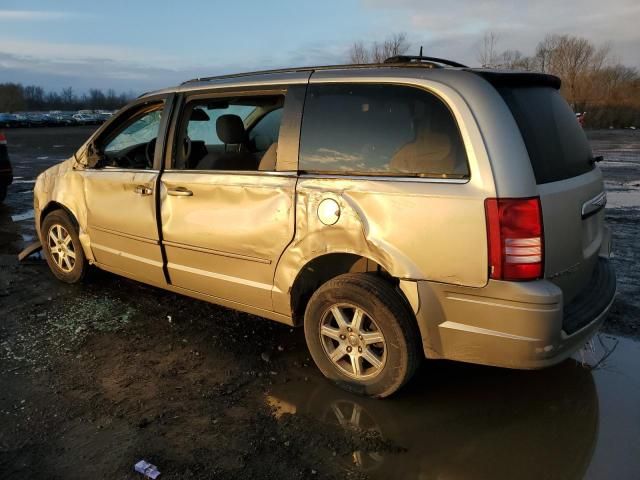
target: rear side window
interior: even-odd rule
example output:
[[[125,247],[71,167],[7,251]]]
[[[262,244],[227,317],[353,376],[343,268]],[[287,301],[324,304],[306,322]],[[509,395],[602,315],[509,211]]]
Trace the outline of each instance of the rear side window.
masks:
[[[299,170],[310,172],[339,174],[394,175],[448,178],[466,178],[469,174],[467,158],[459,129],[448,107],[436,96],[420,89],[394,85],[348,84],[309,85],[305,103],[301,130]]]
[[[518,125],[528,152],[537,183],[542,184],[571,178],[585,173],[593,169],[591,161],[592,153],[587,138],[574,113],[557,89],[546,87],[503,87],[498,90],[511,111]]]

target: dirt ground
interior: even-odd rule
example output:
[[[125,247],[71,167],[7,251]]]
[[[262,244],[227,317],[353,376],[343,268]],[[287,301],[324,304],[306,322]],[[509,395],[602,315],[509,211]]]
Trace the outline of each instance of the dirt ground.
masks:
[[[640,478],[640,291],[640,131],[590,131],[594,151],[606,157],[602,165],[609,192],[607,219],[614,235],[619,294],[598,346],[607,359],[593,370],[582,365],[579,358],[539,372],[523,372],[444,362],[427,362],[413,381],[395,397],[382,401],[365,400],[342,392],[325,383],[307,355],[302,331],[167,292],[101,272],[94,272],[87,284],[70,286],[55,281],[43,260],[36,256],[19,265],[16,254],[33,239],[32,183],[39,172],[71,154],[91,133],[90,127],[10,130],[6,132],[16,180],[0,213],[0,479],[142,478],[132,468],[142,458],[157,465],[164,478],[471,478]]]

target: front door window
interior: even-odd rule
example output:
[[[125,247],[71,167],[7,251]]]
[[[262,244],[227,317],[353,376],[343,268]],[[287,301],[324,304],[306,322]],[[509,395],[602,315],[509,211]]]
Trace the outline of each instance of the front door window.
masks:
[[[155,148],[162,115],[162,108],[159,107],[134,114],[122,124],[115,134],[108,137],[102,150],[103,159],[98,166],[137,169],[153,169]]]

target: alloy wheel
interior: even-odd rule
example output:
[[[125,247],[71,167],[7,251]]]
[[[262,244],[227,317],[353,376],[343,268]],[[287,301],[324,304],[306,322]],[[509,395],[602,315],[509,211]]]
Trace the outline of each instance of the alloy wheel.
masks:
[[[362,309],[354,305],[346,304],[334,305],[326,311],[321,320],[319,332],[322,345],[325,353],[330,360],[341,372],[350,377],[359,380],[375,377],[383,370],[386,360],[387,349],[384,336],[373,318]]]
[[[57,267],[63,272],[68,273],[72,271],[74,267],[76,259],[76,255],[71,236],[64,226],[57,224],[53,224],[50,228],[47,235],[48,248],[52,258]]]

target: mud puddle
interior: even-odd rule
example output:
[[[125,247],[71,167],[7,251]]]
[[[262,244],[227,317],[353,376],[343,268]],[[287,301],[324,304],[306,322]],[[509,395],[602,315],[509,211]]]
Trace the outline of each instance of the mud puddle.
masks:
[[[310,417],[325,425],[337,427],[360,437],[365,434],[377,441],[358,445],[352,451],[338,455],[327,449],[327,462],[338,462],[348,471],[358,470],[370,478],[479,479],[628,479],[637,478],[640,471],[640,342],[604,335],[605,344],[616,349],[593,371],[575,360],[541,371],[517,371],[444,362],[427,363],[415,380],[396,396],[383,401],[366,399],[349,394],[332,386],[317,374],[305,382],[290,382],[272,389],[265,401],[274,408],[278,418]]]

